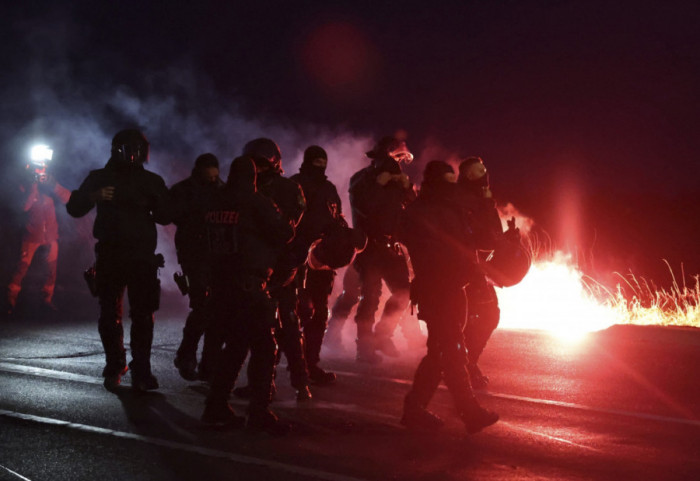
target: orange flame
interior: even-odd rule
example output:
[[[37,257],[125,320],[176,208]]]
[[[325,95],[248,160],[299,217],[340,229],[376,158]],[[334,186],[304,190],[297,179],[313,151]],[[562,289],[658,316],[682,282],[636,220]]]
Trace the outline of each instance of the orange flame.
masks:
[[[572,261],[571,256],[556,251],[549,260],[536,260],[521,284],[497,291],[501,310],[501,328],[544,330],[563,338],[578,338],[587,333],[601,330],[616,324],[700,326],[700,283],[696,275],[694,288],[681,287],[675,284],[672,290],[654,290],[645,282],[625,279],[626,285],[634,291],[632,296],[625,296],[619,284],[614,294],[584,275]]]

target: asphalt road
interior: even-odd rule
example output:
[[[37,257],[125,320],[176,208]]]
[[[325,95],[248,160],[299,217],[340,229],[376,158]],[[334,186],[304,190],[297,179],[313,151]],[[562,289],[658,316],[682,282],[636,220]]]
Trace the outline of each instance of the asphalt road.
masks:
[[[565,480],[700,480],[700,332],[696,329],[618,326],[577,341],[563,341],[538,332],[497,330],[480,364],[492,381],[488,390],[477,393],[482,403],[502,416],[497,424],[476,435],[467,436],[453,410],[448,392],[440,388],[430,407],[447,421],[443,431],[429,436],[408,432],[398,423],[403,399],[422,352],[405,350],[402,357],[371,367],[356,364],[348,341],[348,354],[325,352],[324,366],[338,372],[337,385],[312,388],[314,400],[297,404],[284,367],[279,369],[278,393],[272,409],[294,425],[291,435],[280,439],[256,432],[210,430],[199,422],[208,385],[182,380],[171,364],[183,324],[178,319],[157,319],[152,365],[162,387],[157,393],[139,394],[129,389],[129,374],[118,394],[107,392],[102,385],[103,356],[95,321],[49,321],[14,320],[0,325],[0,480],[281,480]],[[234,407],[243,414],[246,404],[234,400]]]

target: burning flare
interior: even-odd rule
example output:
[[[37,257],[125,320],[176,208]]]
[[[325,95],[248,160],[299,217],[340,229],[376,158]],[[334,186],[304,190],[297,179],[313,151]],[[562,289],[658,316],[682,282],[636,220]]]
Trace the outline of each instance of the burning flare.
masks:
[[[576,338],[588,332],[601,330],[616,324],[691,326],[700,327],[700,283],[696,275],[694,288],[680,287],[676,283],[671,291],[654,289],[648,284],[633,277],[629,280],[623,277],[624,284],[618,284],[616,291],[612,292],[583,274],[572,261],[571,255],[555,252],[549,260],[535,260],[530,270],[521,283],[513,287],[497,290],[501,309],[501,321],[499,326],[505,328],[546,330],[558,336]]]
[[[533,261],[529,272],[519,284],[512,287],[497,290],[501,312],[500,328],[546,330],[559,337],[576,339],[589,332],[598,331],[616,324],[683,326],[700,327],[700,276],[694,276],[695,283],[692,288],[674,283],[670,290],[658,289],[644,280],[639,280],[632,275],[626,276],[619,275],[621,281],[613,291],[583,274],[569,254],[545,249],[531,237],[526,239],[530,244]],[[533,222],[520,214],[509,204],[506,210],[500,207],[502,219],[515,215],[518,227],[524,226],[521,233],[527,233]]]

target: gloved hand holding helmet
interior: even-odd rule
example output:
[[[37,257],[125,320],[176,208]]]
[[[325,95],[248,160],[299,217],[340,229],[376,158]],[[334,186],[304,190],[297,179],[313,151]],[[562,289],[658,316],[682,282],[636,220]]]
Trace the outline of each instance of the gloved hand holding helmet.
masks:
[[[367,242],[367,238],[362,232],[357,229],[352,229],[346,225],[339,225],[321,238],[315,241],[310,247],[307,260],[308,265],[313,269],[318,270],[335,270],[349,265],[354,259],[357,253],[361,252],[366,246]]]

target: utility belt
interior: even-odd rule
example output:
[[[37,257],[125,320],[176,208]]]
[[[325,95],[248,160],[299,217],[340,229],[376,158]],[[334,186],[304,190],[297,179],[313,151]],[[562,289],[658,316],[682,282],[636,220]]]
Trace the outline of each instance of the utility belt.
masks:
[[[89,290],[93,297],[97,297],[99,293],[99,284],[98,279],[99,273],[97,262],[84,271],[83,276]],[[121,253],[102,246],[101,248],[96,248],[96,253],[99,258],[111,263],[118,263],[123,261],[121,258]],[[162,268],[165,264],[165,260],[163,254],[157,253],[159,254],[154,254],[143,260],[156,269]],[[160,293],[160,285],[158,280],[157,296],[159,297]]]
[[[98,259],[106,260],[107,262],[124,263],[135,261],[142,261],[156,268],[162,268],[165,264],[165,259],[162,253],[150,253],[138,250],[130,246],[121,245],[117,243],[100,241],[95,246],[95,253]]]

